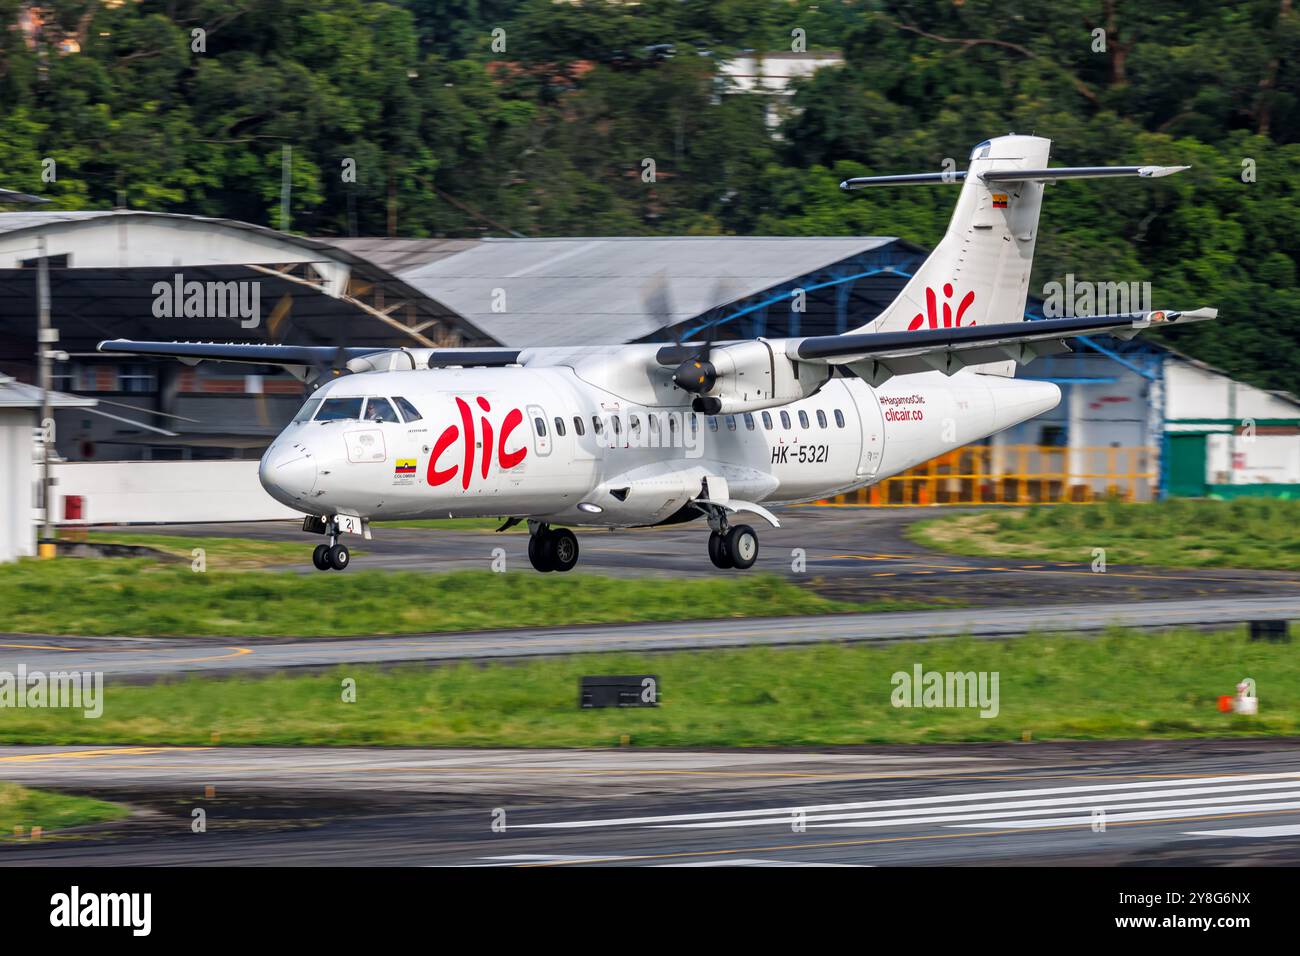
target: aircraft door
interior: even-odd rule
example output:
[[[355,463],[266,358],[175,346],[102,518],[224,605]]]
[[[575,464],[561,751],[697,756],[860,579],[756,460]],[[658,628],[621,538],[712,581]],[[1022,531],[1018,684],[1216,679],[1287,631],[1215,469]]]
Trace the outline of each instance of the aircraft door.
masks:
[[[538,405],[527,405],[526,409],[533,435],[534,449],[539,458],[550,455],[552,441],[545,411]]]
[[[883,459],[884,445],[884,423],[880,405],[874,390],[864,383],[858,388],[850,387],[850,393],[854,400],[852,404],[859,417],[859,430],[861,437],[860,452],[856,475],[861,479],[873,477],[877,473]]]

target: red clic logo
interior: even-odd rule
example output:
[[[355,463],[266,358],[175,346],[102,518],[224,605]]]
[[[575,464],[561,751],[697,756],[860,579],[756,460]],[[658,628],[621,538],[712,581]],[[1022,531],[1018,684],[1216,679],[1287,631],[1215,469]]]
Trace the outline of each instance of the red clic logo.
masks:
[[[476,442],[475,422],[469,403],[457,396],[455,401],[461,417],[461,425],[451,424],[443,431],[434,446],[428,464],[427,479],[429,486],[438,486],[447,483],[460,472],[462,489],[468,490],[474,469]],[[526,445],[516,451],[506,452],[506,444],[511,434],[523,421],[523,414],[519,408],[509,410],[502,423],[496,446],[498,464],[502,470],[510,469],[524,460],[527,450]],[[483,453],[480,465],[481,477],[486,480],[489,472],[493,449],[493,429],[487,414],[480,415],[483,440]],[[440,456],[464,434],[463,462],[440,470],[438,464]],[[484,414],[491,412],[490,403],[480,395],[475,402]]]
[[[928,328],[936,329],[940,327],[935,291],[927,286],[926,291],[927,315],[917,313],[908,325],[908,331],[916,330],[928,323]],[[963,298],[958,306],[955,318],[949,301],[944,302],[942,308],[942,328],[960,327],[964,315],[975,299],[975,291],[970,291]],[[952,283],[945,283],[943,290],[946,299],[951,299],[953,292]],[[968,325],[976,325],[973,319]]]

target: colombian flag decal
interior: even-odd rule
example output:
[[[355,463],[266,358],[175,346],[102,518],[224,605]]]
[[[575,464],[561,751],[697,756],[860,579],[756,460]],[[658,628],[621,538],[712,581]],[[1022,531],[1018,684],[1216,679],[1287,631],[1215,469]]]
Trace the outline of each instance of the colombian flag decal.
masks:
[[[394,475],[413,475],[416,473],[417,463],[415,459],[396,459]]]
[[[992,194],[993,208],[1008,208],[1008,196],[1005,194]]]

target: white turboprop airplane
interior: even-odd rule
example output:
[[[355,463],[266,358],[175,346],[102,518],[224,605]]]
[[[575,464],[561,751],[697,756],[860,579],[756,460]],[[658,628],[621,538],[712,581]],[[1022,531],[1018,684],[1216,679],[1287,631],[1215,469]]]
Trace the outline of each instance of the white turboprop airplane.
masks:
[[[261,458],[259,479],[271,496],[306,515],[304,529],[328,536],[312,555],[317,568],[345,569],[350,557],[341,533],[369,534],[371,519],[495,516],[529,524],[529,559],[539,571],[569,571],[578,562],[578,540],[566,526],[635,527],[707,519],[709,556],[719,568],[750,568],[760,548],[755,530],[734,517],[749,514],[780,526],[767,506],[816,500],[880,481],[953,448],[983,438],[1056,407],[1061,396],[1056,384],[1014,379],[1015,368],[1042,355],[1070,351],[1064,339],[1102,333],[1129,339],[1148,326],[1215,318],[1213,309],[1023,321],[1044,185],[1058,180],[1123,176],[1160,178],[1188,167],[1048,167],[1050,140],[1009,134],[975,146],[967,171],[851,179],[841,187],[962,183],[954,214],[941,242],[890,306],[872,322],[844,334],[801,338],[588,347],[448,349],[106,341],[102,352],[173,356],[194,365],[201,360],[281,365],[306,382],[324,381]]]

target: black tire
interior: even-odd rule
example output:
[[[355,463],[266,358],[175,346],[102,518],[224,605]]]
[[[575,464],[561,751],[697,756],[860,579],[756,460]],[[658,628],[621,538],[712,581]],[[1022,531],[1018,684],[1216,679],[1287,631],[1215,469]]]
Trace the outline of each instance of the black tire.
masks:
[[[547,545],[547,539],[550,535],[545,532],[539,532],[530,535],[528,547],[528,556],[531,564],[538,572],[549,572],[554,570]]]
[[[329,545],[323,543],[316,546],[312,554],[312,562],[316,569],[321,570],[329,570],[331,567],[328,557]]]
[[[758,538],[752,527],[745,525],[736,525],[731,528],[725,539],[725,549],[734,568],[743,570],[749,568],[755,563],[759,549]]]
[[[708,553],[711,561],[718,569],[729,569],[733,566],[725,537],[717,532],[711,532],[708,541]]]
[[[350,560],[350,551],[344,544],[338,544],[328,549],[328,560],[331,568],[338,570],[344,570],[348,567]]]
[[[549,563],[556,572],[568,572],[578,563],[579,555],[579,547],[577,538],[570,530],[561,528],[554,530],[548,534],[544,547]]]

